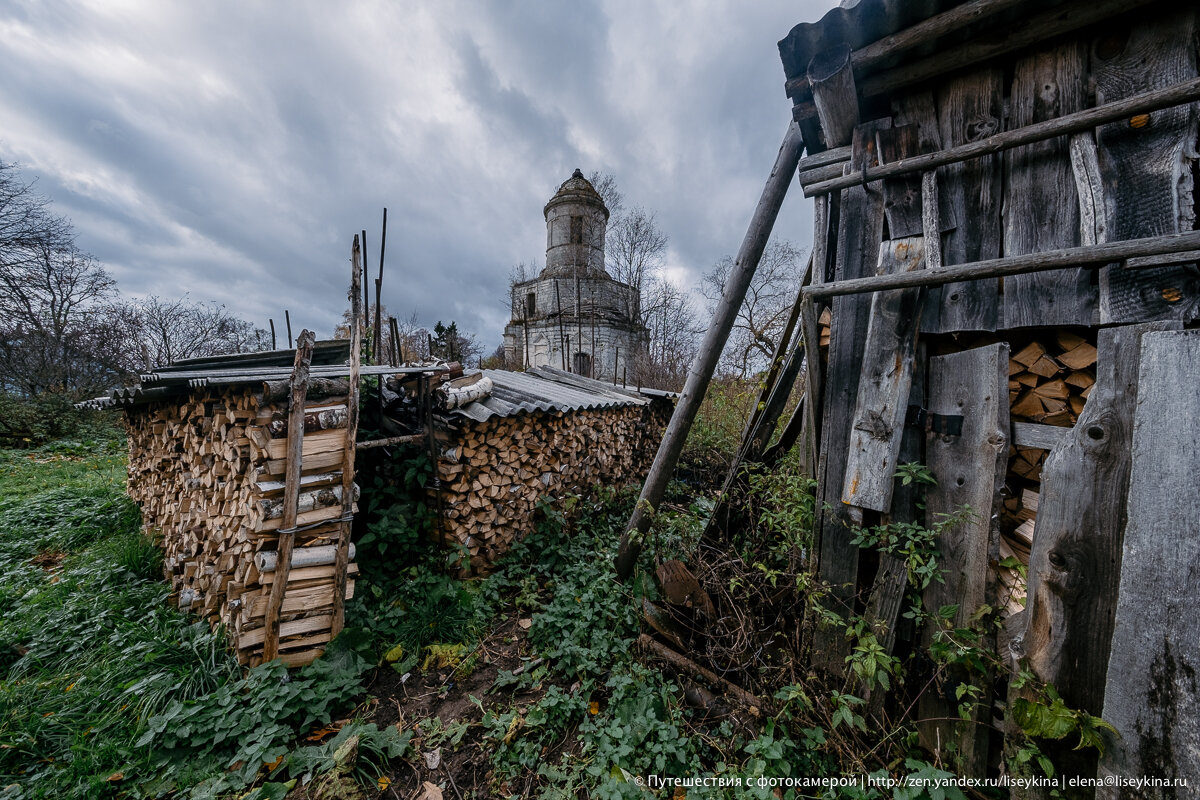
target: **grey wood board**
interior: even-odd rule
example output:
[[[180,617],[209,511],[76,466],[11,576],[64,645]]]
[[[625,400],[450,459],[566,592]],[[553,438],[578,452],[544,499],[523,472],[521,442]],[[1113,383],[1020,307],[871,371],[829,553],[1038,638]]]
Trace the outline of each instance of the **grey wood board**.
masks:
[[[821,427],[821,447],[818,483],[819,511],[814,527],[819,533],[819,577],[832,585],[829,606],[842,615],[852,608],[856,591],[859,551],[851,542],[849,510],[840,500],[849,444],[851,417],[857,394],[870,302],[868,298],[839,297],[833,300]],[[883,235],[883,196],[878,183],[865,187],[853,187],[841,193],[834,280],[873,273]],[[833,673],[843,673],[849,646],[841,630],[818,629],[815,664]],[[860,125],[855,131],[849,170],[876,163],[875,132],[892,124],[886,119]]]
[[[888,225],[888,235],[890,239],[903,238],[922,234],[921,201],[921,182],[918,174],[883,181],[885,215]],[[906,155],[919,155],[918,125],[898,125],[878,131],[876,136],[879,159],[881,164],[901,161]]]
[[[1005,255],[1018,255],[1072,247],[1079,244],[1079,216],[1078,197],[1069,160],[1066,136],[1011,149],[1005,157],[1004,229],[1003,246]],[[1085,43],[1073,41],[1035,51],[1016,60],[1010,100],[1009,128],[1017,128],[1078,111],[1085,107],[1087,50]],[[1034,326],[1091,324],[1097,296],[1088,271],[1075,268],[1009,277],[1004,280],[1002,326],[1009,329]]]
[[[1138,386],[1138,355],[1142,335],[1172,322],[1100,330],[1095,382],[1077,422],[1052,449],[1042,469],[1034,539],[1030,557],[1027,600],[1028,626],[1020,645],[1038,677],[1055,686],[1068,705],[1099,715],[1103,705],[1104,682],[1115,612],[1130,465],[1130,446]]]
[[[963,222],[945,235],[942,244],[942,264],[959,264],[999,257],[1001,253],[1001,155],[997,154],[945,166],[939,172],[939,195],[943,205],[951,209],[954,216]],[[953,147],[982,139],[999,132],[1003,117],[1003,73],[997,69],[984,69],[952,79],[941,87],[937,95],[938,118],[943,147]],[[996,330],[999,319],[999,282],[993,278],[945,285],[937,296],[938,306],[932,315],[922,319],[922,330],[931,333]]]
[[[1099,168],[1104,187],[1109,237],[1115,241],[1190,230],[1195,227],[1194,166],[1200,123],[1200,105],[1192,103],[1101,126],[1096,130]],[[1192,79],[1198,76],[1196,47],[1197,15],[1194,4],[1183,4],[1167,12],[1149,16],[1132,26],[1110,26],[1092,42],[1092,71],[1099,103],[1108,103]],[[1100,278],[1100,322],[1121,323],[1170,318],[1189,319],[1200,317],[1200,271],[1193,265],[1132,270],[1117,263],[1103,269]]]
[[[1196,490],[1200,464],[1200,392],[1179,390],[1181,386],[1200,386],[1200,330],[1147,333],[1142,339],[1138,400],[1133,425],[1131,471],[1116,623],[1108,668],[1103,717],[1118,729],[1122,739],[1110,743],[1100,761],[1099,776],[1184,778],[1192,788],[1200,784],[1200,716],[1195,713],[1200,704],[1200,600],[1195,590],[1200,577],[1200,493]],[[1149,790],[1144,792],[1106,787],[1096,793],[1099,800],[1141,797],[1183,797],[1182,792]]]
[[[1007,463],[1009,436],[1008,378],[1009,348],[1004,342],[930,359],[928,411],[934,414],[963,416],[962,435],[930,434],[926,444],[928,467],[938,482],[927,494],[927,526],[953,516],[957,521],[941,533],[938,544],[945,583],[932,583],[924,592],[925,608],[935,614],[944,606],[958,605],[952,624],[963,627],[982,605],[996,606],[995,574],[990,565],[998,560],[1000,499]],[[987,726],[978,724],[979,710],[973,723],[933,721],[919,726],[923,744],[933,750],[956,742],[967,775],[985,775],[987,763]],[[930,720],[957,717],[956,682],[969,679],[981,689],[984,720],[991,714],[989,681],[954,674],[943,686],[943,692],[927,691],[919,703],[920,718]]]
[[[872,296],[841,500],[851,506],[885,512],[890,508],[912,377],[914,352],[921,307],[921,289],[903,289],[877,293]],[[924,236],[885,241],[880,248],[878,274],[914,271],[923,268]]]

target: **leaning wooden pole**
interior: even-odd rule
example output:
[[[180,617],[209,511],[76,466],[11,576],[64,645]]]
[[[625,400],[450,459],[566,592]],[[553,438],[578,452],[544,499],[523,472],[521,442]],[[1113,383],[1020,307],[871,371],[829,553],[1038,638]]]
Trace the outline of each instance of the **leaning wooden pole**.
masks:
[[[631,574],[641,549],[641,541],[662,498],[738,313],[758,265],[803,150],[803,140],[798,126],[793,122],[789,127],[744,238],[722,296],[699,351],[692,365],[684,388],[644,484],[640,497],[621,540],[616,563],[617,576],[623,580]]]
[[[334,575],[333,616],[330,635],[335,636],[342,630],[344,623],[344,606],[352,525],[349,519],[353,514],[356,441],[359,413],[360,355],[362,337],[362,326],[360,320],[360,278],[362,274],[359,242],[356,236],[352,246],[352,275],[348,299],[351,303],[350,326],[349,386],[342,480],[343,521],[339,523]]]
[[[269,662],[278,656],[281,608],[290,570],[295,536],[302,467],[302,447],[304,432],[305,403],[315,336],[310,330],[301,331],[298,339],[291,385],[287,439],[283,515],[278,533],[277,564],[266,611],[263,662]]]

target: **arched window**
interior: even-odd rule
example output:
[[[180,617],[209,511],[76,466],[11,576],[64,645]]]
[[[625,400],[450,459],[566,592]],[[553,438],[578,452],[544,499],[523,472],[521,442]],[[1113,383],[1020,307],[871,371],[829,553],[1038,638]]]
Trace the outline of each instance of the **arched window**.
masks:
[[[531,292],[526,295],[526,317],[533,317],[536,312],[536,293]]]
[[[570,244],[583,244],[583,220],[582,216],[570,216]]]
[[[577,374],[582,375],[587,377],[591,377],[592,369],[592,361],[591,357],[588,353],[580,352],[576,352],[573,358],[573,371]]]

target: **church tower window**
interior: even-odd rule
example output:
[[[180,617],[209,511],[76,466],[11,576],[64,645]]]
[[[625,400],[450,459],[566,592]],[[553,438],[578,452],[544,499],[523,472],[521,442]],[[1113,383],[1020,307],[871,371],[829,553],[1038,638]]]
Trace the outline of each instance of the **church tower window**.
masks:
[[[583,244],[583,216],[574,215],[570,217],[570,244]]]

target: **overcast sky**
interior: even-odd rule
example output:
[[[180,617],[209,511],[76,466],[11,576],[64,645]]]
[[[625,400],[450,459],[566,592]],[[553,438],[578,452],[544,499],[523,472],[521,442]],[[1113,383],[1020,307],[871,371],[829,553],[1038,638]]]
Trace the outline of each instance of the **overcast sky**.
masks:
[[[514,262],[544,263],[543,204],[575,168],[613,173],[629,204],[653,209],[670,240],[669,275],[689,287],[720,257],[736,251],[791,116],[776,44],[797,22],[818,20],[834,0],[541,2],[210,2],[5,0],[0,5],[0,161],[16,161],[75,227],[79,245],[102,260],[125,294],[216,300],[262,327],[289,307],[296,332],[305,325],[327,336],[346,306],[351,236],[365,227],[371,268],[377,268],[382,208],[389,208],[384,303],[398,317],[415,311],[423,325],[453,318],[491,351],[507,319],[507,277]],[[775,231],[807,249],[811,209],[794,185]]]

